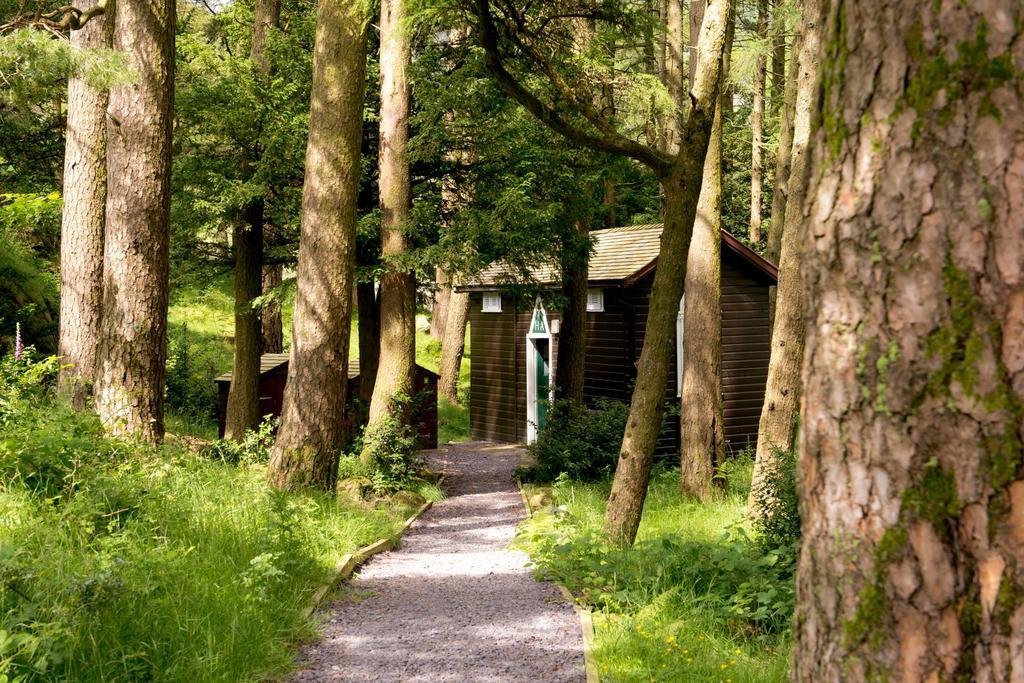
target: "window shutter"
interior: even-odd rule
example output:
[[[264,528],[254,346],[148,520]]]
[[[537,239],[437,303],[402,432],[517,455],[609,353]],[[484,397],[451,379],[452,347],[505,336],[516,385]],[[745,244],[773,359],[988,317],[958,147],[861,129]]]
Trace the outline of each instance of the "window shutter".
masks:
[[[489,313],[500,313],[502,309],[501,302],[501,296],[500,292],[484,292],[483,297],[482,312]]]
[[[587,298],[587,311],[592,312],[604,312],[603,289],[592,288],[588,289]]]

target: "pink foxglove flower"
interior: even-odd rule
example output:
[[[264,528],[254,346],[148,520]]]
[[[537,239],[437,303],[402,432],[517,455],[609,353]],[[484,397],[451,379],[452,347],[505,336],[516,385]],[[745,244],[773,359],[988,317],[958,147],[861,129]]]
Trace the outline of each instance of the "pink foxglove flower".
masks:
[[[15,360],[21,360],[23,356],[24,352],[24,345],[22,340],[20,327],[20,323],[16,323],[15,352],[14,350]]]

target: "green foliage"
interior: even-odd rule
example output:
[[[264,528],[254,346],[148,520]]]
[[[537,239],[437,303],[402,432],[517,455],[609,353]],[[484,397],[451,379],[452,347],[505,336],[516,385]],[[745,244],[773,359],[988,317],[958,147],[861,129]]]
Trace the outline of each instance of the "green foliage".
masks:
[[[166,377],[166,401],[169,408],[180,414],[196,418],[212,418],[216,409],[217,389],[213,380],[223,366],[223,357],[216,346],[202,343],[201,338],[190,333],[186,325],[168,330],[168,355]]]
[[[338,501],[332,495],[290,494],[268,488],[263,466],[238,467],[185,452],[172,445],[157,447],[105,439],[95,417],[63,407],[50,396],[53,360],[14,363],[5,358],[0,364],[0,519],[0,679],[104,681],[116,680],[211,681],[281,678],[291,669],[293,643],[311,632],[301,613],[311,592],[328,574],[341,555],[397,531],[406,510],[387,506],[377,509]]]
[[[369,475],[376,493],[389,493],[403,489],[416,477],[417,469],[415,428],[404,417],[412,410],[411,401],[407,396],[399,395],[394,398],[390,407],[379,419],[376,423],[367,427],[362,434],[361,460],[371,469]]]
[[[766,465],[762,490],[755,495],[757,508],[765,511],[763,515],[755,521],[754,525],[759,544],[767,551],[778,551],[786,553],[791,561],[790,569],[795,569],[796,550],[801,532],[801,521],[799,511],[797,456],[795,450],[786,451],[775,447],[772,460]]]
[[[610,475],[618,459],[619,450],[629,411],[628,404],[608,399],[599,399],[592,408],[579,407],[568,401],[556,401],[549,410],[545,426],[535,443],[527,447],[536,464],[519,472],[519,476],[526,481],[549,482],[564,474],[574,480],[591,481]]]
[[[56,351],[59,279],[54,262],[60,231],[60,196],[54,193],[30,193],[26,194],[0,194],[0,349],[13,349],[16,323],[21,323],[23,340],[45,351]]]
[[[202,449],[202,453],[208,457],[227,463],[236,464],[264,464],[269,462],[271,449],[273,445],[277,428],[280,422],[279,418],[266,416],[256,430],[246,430],[244,437],[240,442],[229,439],[218,439],[210,443]]]
[[[739,481],[726,483],[738,492],[707,503],[681,500],[678,494],[678,472],[668,469],[654,472],[636,546],[625,549],[607,542],[600,528],[610,482],[584,484],[562,477],[553,485],[555,512],[537,514],[523,525],[517,542],[529,552],[540,573],[565,585],[586,605],[598,611],[595,654],[609,680],[717,680],[719,674],[738,680],[784,680],[786,647],[795,591],[791,568],[780,551],[766,551],[743,525],[742,471],[734,472]]]

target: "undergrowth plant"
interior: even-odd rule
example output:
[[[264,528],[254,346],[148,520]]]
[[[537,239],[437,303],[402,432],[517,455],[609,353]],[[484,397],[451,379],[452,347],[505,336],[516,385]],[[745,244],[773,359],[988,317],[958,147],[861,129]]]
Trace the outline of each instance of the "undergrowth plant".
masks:
[[[409,397],[401,394],[393,399],[389,410],[374,424],[367,427],[362,434],[361,460],[369,469],[369,477],[376,493],[389,493],[403,489],[415,479],[417,474],[416,441],[417,437],[415,429],[404,416],[411,414],[413,409]]]
[[[528,447],[535,464],[516,473],[524,481],[549,482],[563,474],[580,481],[592,481],[610,475],[617,461],[622,437],[629,411],[627,404],[609,399],[598,399],[591,408],[579,406],[568,400],[556,401],[548,411],[545,427],[541,430],[535,443]]]

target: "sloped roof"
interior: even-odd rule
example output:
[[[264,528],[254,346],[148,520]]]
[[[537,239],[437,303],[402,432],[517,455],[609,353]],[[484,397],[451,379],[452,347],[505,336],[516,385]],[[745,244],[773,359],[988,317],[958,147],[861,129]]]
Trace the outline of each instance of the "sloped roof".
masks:
[[[654,268],[660,252],[660,241],[663,223],[618,227],[592,231],[591,236],[594,241],[594,250],[590,256],[588,280],[594,283],[620,283],[628,285]],[[478,290],[516,283],[516,276],[506,265],[499,263],[490,266],[470,281],[461,285],[459,289]],[[721,230],[723,246],[740,256],[772,279],[777,279],[777,267],[745,245],[729,232]],[[557,268],[546,264],[531,271],[532,279],[538,284],[553,284],[560,282],[560,274]]]
[[[282,365],[288,363],[290,354],[286,353],[267,353],[260,356],[260,377],[278,368]],[[350,379],[358,376],[360,372],[360,365],[358,359],[351,359],[348,365],[348,376]],[[232,378],[232,372],[228,371],[216,377],[213,381],[220,382],[230,382]],[[417,364],[416,367],[419,371],[430,373],[436,377],[438,375],[432,371]]]

